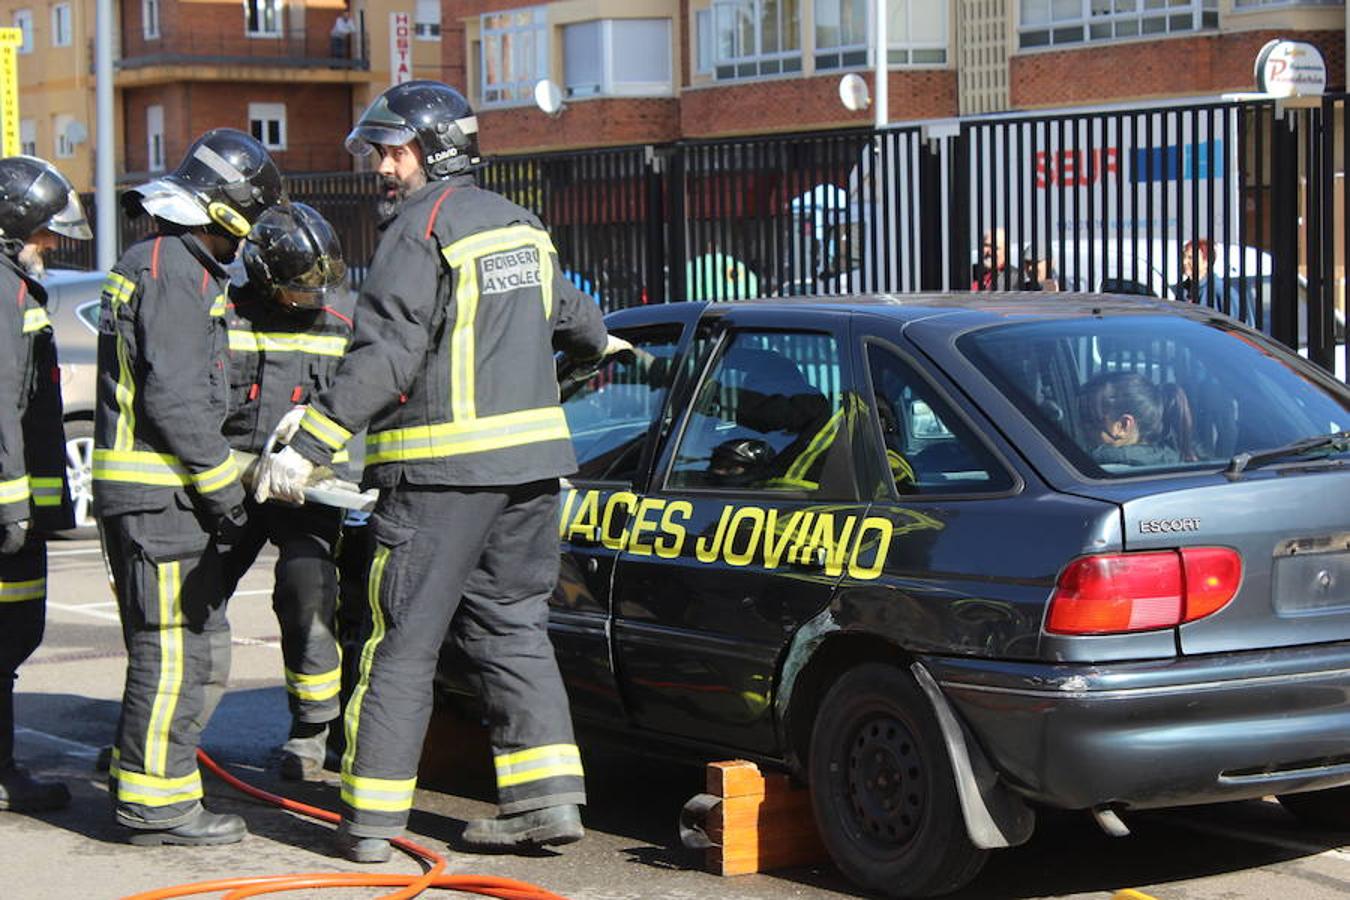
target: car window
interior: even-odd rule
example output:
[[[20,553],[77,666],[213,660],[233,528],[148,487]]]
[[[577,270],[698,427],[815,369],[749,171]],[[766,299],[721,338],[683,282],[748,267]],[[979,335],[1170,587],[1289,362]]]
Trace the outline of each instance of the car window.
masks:
[[[101,312],[101,303],[98,301],[92,301],[79,306],[76,310],[76,315],[94,334],[98,334]]]
[[[661,412],[669,385],[680,334],[679,326],[620,333],[634,345],[636,353],[623,353],[607,359],[601,365],[565,373],[561,387],[562,406],[570,429],[579,467],[577,479],[631,482],[637,474],[644,440]]]
[[[666,484],[672,488],[710,488],[796,492],[827,499],[847,499],[852,491],[848,466],[830,466],[838,454],[847,455],[842,376],[837,340],[828,334],[743,331],[733,333],[697,394]],[[842,468],[845,478],[835,475]]]
[[[1007,490],[1013,486],[1012,478],[965,423],[922,377],[896,353],[875,344],[868,344],[867,355],[876,412],[888,469],[891,473],[897,492],[904,495],[984,493]]]
[[[1086,318],[1081,320],[1001,325],[959,338],[958,347],[1083,474],[1095,478],[1127,477],[1154,472],[1225,466],[1236,453],[1278,447],[1300,439],[1341,431],[1350,426],[1350,394],[1320,382],[1278,351],[1222,322],[1153,315]]]

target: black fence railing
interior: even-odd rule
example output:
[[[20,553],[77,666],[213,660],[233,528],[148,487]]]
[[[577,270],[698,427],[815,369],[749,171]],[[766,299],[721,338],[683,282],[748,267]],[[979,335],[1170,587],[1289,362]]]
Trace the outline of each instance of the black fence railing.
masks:
[[[1334,95],[1310,107],[1278,108],[1274,102],[1218,103],[1067,114],[988,117],[949,125],[757,137],[496,158],[482,172],[482,183],[539,214],[552,233],[568,277],[607,310],[669,300],[974,289],[1067,290],[1146,294],[1205,304],[1244,319],[1345,377],[1345,269],[1350,247],[1344,216],[1350,204],[1344,161],[1350,137],[1346,95]],[[290,196],[313,204],[335,223],[358,281],[375,247],[377,183],[371,174],[291,176]],[[92,265],[92,247],[66,243],[60,250],[64,264]],[[124,223],[123,245],[138,232]]]

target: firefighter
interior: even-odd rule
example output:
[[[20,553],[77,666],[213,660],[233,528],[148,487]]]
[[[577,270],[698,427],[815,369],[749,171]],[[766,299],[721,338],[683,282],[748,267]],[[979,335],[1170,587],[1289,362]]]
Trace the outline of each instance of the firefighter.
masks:
[[[14,760],[13,692],[17,668],[38,647],[44,631],[47,563],[45,533],[73,527],[73,514],[65,481],[63,413],[56,347],[46,309],[46,291],[35,278],[43,269],[43,254],[56,246],[58,235],[85,241],[92,237],[77,195],[68,180],[47,162],[27,155],[0,159],[0,811],[49,811],[67,806],[71,795],[63,783],[35,779]]]
[[[116,819],[132,844],[224,844],[241,840],[247,831],[241,817],[205,811],[195,754],[202,731],[222,693],[228,675],[230,644],[219,548],[237,535],[247,520],[238,469],[222,430],[227,408],[225,264],[234,259],[240,242],[263,211],[283,199],[281,175],[262,145],[244,132],[218,128],[196,140],[175,172],[124,193],[122,202],[130,216],[151,215],[155,227],[149,237],[130,248],[109,273],[102,295],[94,459],[95,500],[118,597],[128,664],[122,707],[110,772]]]
[[[534,214],[474,184],[478,166],[477,120],[463,96],[442,83],[416,80],[389,88],[366,110],[347,140],[353,153],[378,152],[389,218],[359,301],[354,340],[330,387],[308,405],[288,446],[268,460],[257,491],[298,502],[308,474],[368,425],[364,480],[381,489],[370,527],[377,542],[367,581],[374,628],[363,649],[358,685],[346,709],[338,850],[352,862],[383,862],[410,815],[421,747],[430,715],[438,650],[453,619],[456,639],[475,666],[487,712],[497,777],[499,817],[469,822],[463,842],[480,851],[558,845],[580,839],[584,783],[566,696],[546,630],[549,599],[558,575],[559,477],[576,471],[574,453],[558,396],[553,349],[584,359],[597,359],[608,349],[606,332],[597,305],[567,282],[549,236]]]
[[[231,306],[227,314],[232,402],[223,430],[233,449],[259,455],[278,422],[293,408],[327,385],[350,340],[354,297],[345,287],[346,270],[339,241],[331,225],[311,206],[295,203],[271,208],[258,219],[240,251],[247,280],[230,288]],[[290,780],[315,780],[323,770],[329,723],[338,717],[342,665],[333,627],[339,579],[334,554],[343,518],[340,509],[322,506],[260,505],[246,499],[248,526],[224,555],[225,591],[231,594],[268,540],[278,548],[273,604],[281,630],[286,685],[292,723],[280,760],[281,775]]]

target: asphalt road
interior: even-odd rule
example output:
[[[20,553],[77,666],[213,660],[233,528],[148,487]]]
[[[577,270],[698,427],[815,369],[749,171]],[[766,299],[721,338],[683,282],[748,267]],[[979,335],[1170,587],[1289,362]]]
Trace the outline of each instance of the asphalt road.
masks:
[[[328,828],[241,798],[207,775],[208,806],[244,815],[253,834],[239,845],[217,848],[134,848],[117,841],[102,775],[93,770],[98,749],[111,741],[125,669],[117,617],[95,544],[73,542],[53,544],[47,637],[42,648],[21,672],[18,688],[19,753],[33,769],[67,779],[76,800],[68,810],[35,818],[0,813],[0,899],[114,898],[173,884],[230,876],[354,869],[330,854]],[[1125,816],[1134,834],[1121,840],[1105,837],[1085,815],[1045,815],[1031,844],[994,855],[982,875],[960,898],[1110,898],[1123,891],[1164,900],[1341,900],[1350,894],[1350,833],[1320,832],[1302,827],[1273,802],[1255,802]],[[535,883],[576,900],[830,898],[857,896],[829,865],[728,880],[701,871],[701,854],[679,848],[674,821],[683,802],[701,789],[703,772],[609,751],[586,754],[591,803],[586,812],[588,839],[561,852],[523,858],[449,852],[449,872],[503,876]],[[207,730],[204,747],[234,773],[263,787],[331,808],[337,803],[336,781],[297,788],[280,782],[271,772],[274,749],[284,739],[287,723],[276,622],[270,611],[270,560],[263,559],[243,582],[231,608],[234,637],[232,689]],[[423,844],[439,850],[453,843],[465,819],[492,814],[492,786],[471,763],[450,780],[453,794],[419,789],[411,829]],[[399,855],[374,871],[417,872],[416,863]],[[351,890],[341,896],[377,897],[380,891]],[[311,891],[286,897],[335,896]]]

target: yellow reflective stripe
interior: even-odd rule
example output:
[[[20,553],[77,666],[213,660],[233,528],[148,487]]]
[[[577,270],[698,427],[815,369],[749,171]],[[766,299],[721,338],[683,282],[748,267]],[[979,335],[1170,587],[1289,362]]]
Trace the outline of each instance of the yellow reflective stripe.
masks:
[[[557,744],[538,747],[496,756],[494,760],[498,787],[503,788],[549,778],[573,776],[580,777],[584,775],[578,748],[571,744]]]
[[[298,673],[286,668],[285,675],[288,692],[299,699],[319,701],[330,699],[339,694],[341,685],[341,668],[313,675]]]
[[[209,315],[213,317],[220,317],[224,315],[228,307],[227,296],[223,293],[216,296],[209,310]]]
[[[23,581],[0,581],[0,603],[14,603],[45,599],[47,579],[43,578]]]
[[[403,780],[389,780],[355,776],[344,771],[341,777],[341,799],[355,809],[394,812],[402,812],[411,808],[417,781],[416,777]]]
[[[342,335],[291,333],[263,333],[231,328],[229,332],[229,347],[232,351],[280,353],[291,352],[301,352],[324,356],[340,357],[344,354],[348,339]]]
[[[64,498],[65,490],[65,483],[62,477],[30,477],[33,505],[39,507],[47,507],[60,506]]]
[[[109,297],[114,303],[127,301],[134,294],[136,287],[135,283],[116,272],[109,272],[101,292]]]
[[[173,561],[157,565],[159,614],[160,672],[147,732],[144,757],[146,774],[162,778],[166,777],[170,730],[182,683],[184,662],[181,599],[181,562]]]
[[[358,670],[358,683],[348,704],[344,719],[344,727],[346,746],[341,765],[344,781],[352,772],[355,761],[361,708],[369,683],[370,674],[376,649],[384,638],[386,629],[379,594],[384,571],[390,554],[389,547],[378,546],[373,557],[368,578],[367,597],[372,614],[373,629],[363,648]]]
[[[200,493],[205,494],[213,493],[228,486],[236,481],[239,476],[239,469],[231,453],[218,465],[200,473],[195,473],[190,476],[194,486]]]
[[[122,335],[119,331],[115,337],[115,346],[118,363],[118,379],[115,388],[115,397],[119,412],[115,432],[113,449],[120,451],[131,451],[134,446],[135,416],[134,408],[135,388],[128,351]]]
[[[310,405],[306,409],[299,426],[334,451],[341,449],[350,440],[352,433]]]
[[[460,422],[452,422],[388,430],[368,435],[366,465],[461,455],[540,442],[571,439],[565,416],[560,407],[545,407]]]
[[[93,453],[92,475],[95,480],[161,486],[187,486],[190,482],[190,476],[176,457],[151,451],[130,451],[97,449]]]
[[[120,752],[114,747],[110,769],[110,776],[117,781],[117,793],[119,801],[137,803],[142,805],[158,807],[200,799],[203,795],[202,785],[199,772],[195,771],[189,775],[175,778],[159,777],[123,770],[120,765]]]
[[[334,453],[330,461],[335,464],[345,463],[350,461],[350,452],[345,448]]]
[[[24,502],[28,501],[31,495],[29,476],[25,475],[18,478],[0,482],[0,504],[8,504]]]
[[[22,332],[26,334],[32,333],[51,326],[51,322],[45,309],[40,307],[25,310]]]
[[[845,411],[840,408],[817,433],[807,447],[788,469],[785,474],[786,479],[792,481],[804,480],[811,467],[823,453],[830,447],[837,436]]]

